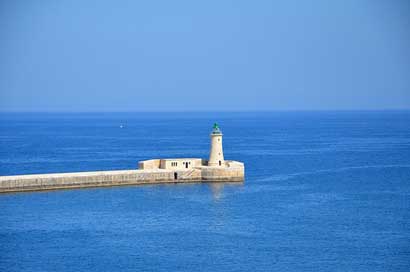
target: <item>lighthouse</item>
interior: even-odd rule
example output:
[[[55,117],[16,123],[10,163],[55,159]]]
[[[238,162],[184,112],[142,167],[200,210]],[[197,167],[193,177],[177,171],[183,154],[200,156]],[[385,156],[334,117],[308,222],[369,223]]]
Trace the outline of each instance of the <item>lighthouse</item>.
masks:
[[[217,123],[215,123],[213,127],[213,129],[210,135],[211,140],[210,155],[208,163],[208,166],[217,166],[219,167],[224,166],[224,159],[222,143],[222,132],[219,127]]]

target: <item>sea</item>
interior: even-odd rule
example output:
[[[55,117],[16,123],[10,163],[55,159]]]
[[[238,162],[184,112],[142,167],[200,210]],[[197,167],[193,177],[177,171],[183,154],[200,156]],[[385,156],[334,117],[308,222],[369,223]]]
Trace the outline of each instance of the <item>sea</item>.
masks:
[[[136,186],[0,194],[0,271],[28,271],[32,272],[55,271],[242,271],[410,271],[410,111],[285,111],[281,112],[226,112],[34,113],[0,113],[0,175],[127,169],[136,169],[138,161],[154,158],[208,157],[212,125],[217,121],[223,133],[225,159],[245,162],[246,179],[243,183],[216,183]]]

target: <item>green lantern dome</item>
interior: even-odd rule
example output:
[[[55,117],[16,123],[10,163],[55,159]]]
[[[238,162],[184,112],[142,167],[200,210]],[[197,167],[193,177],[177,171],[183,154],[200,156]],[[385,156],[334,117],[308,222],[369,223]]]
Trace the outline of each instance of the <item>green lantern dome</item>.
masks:
[[[213,134],[222,135],[222,131],[220,129],[218,124],[216,123],[214,123],[212,133],[210,134]]]

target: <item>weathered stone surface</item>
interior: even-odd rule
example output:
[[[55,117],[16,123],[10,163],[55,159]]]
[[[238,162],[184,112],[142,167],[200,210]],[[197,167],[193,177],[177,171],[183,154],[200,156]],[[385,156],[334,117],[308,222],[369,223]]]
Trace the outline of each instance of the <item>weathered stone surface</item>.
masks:
[[[165,169],[149,169],[131,170],[109,171],[85,172],[27,175],[9,176],[0,176],[0,193],[9,192],[15,192],[47,190],[95,187],[129,185],[172,183],[209,182],[239,182],[244,180],[244,167],[243,163],[232,161],[225,161],[224,167],[216,167],[202,166],[186,169],[179,168],[175,170]],[[160,163],[155,161],[153,168]]]

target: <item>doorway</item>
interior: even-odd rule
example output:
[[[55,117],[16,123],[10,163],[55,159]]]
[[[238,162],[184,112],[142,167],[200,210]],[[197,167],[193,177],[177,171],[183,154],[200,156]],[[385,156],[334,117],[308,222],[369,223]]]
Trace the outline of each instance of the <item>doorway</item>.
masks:
[[[174,180],[177,180],[178,178],[178,173],[176,172],[174,172]]]

